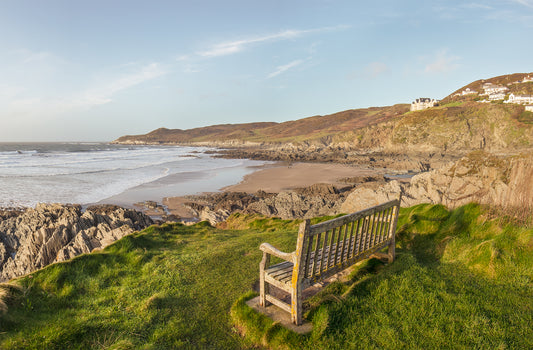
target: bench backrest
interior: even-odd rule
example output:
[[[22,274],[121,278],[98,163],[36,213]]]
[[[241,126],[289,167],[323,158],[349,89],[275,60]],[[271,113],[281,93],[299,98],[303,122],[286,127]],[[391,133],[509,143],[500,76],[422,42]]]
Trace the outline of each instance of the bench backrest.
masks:
[[[400,203],[400,198],[364,210],[313,225],[310,225],[308,220],[301,224],[296,249],[296,256],[293,273],[293,282],[301,282],[305,286],[309,286],[320,280],[327,278],[390,244],[394,239]]]

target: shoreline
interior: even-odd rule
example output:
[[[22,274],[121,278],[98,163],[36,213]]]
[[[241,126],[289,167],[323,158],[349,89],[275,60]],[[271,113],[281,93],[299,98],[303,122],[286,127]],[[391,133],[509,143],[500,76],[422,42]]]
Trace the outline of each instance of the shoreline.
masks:
[[[238,192],[255,193],[261,190],[266,192],[275,193],[296,188],[305,187],[320,183],[330,184],[338,187],[342,187],[348,185],[340,179],[361,176],[367,176],[384,175],[383,169],[373,169],[347,165],[334,163],[314,163],[300,162],[292,164],[267,168],[258,170],[250,174],[244,176],[243,180],[237,184],[227,186],[220,189],[220,191],[227,192]]]
[[[189,221],[195,217],[192,211],[183,204],[195,201],[190,197],[200,196],[207,193],[226,193],[237,192],[241,193],[254,194],[261,191],[268,193],[278,193],[295,189],[308,187],[317,184],[328,184],[340,188],[350,186],[350,183],[341,181],[343,179],[347,179],[360,177],[381,176],[385,174],[385,169],[375,169],[364,167],[353,166],[335,163],[316,163],[298,162],[293,164],[285,162],[261,165],[253,172],[244,176],[240,182],[232,185],[222,187],[218,191],[198,193],[194,195],[174,196],[164,197],[162,203],[168,213],[179,217]]]
[[[306,162],[266,161],[259,164],[252,160],[244,159],[240,166],[223,167],[204,171],[190,171],[168,176],[151,182],[128,189],[117,195],[111,196],[100,201],[80,204],[83,209],[95,205],[115,205],[128,209],[135,209],[151,217],[155,220],[188,222],[197,220],[198,216],[186,203],[197,202],[200,197],[210,194],[235,193],[245,193],[252,196],[258,192],[277,193],[311,186],[317,184],[328,184],[338,188],[353,187],[353,183],[350,179],[385,175],[391,170],[382,168],[373,168],[366,166],[334,163]],[[16,206],[0,208],[1,209],[13,210]],[[175,195],[168,195],[172,193],[184,193]],[[18,207],[22,209],[31,207]]]

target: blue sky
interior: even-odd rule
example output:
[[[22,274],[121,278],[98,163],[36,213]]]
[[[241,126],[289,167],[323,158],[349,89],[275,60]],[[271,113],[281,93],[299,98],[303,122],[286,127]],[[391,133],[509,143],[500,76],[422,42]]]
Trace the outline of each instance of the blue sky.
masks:
[[[506,74],[533,71],[533,0],[453,1],[340,1],[334,0],[204,1],[66,0],[1,0],[0,6],[0,141],[109,141],[123,135],[145,133],[160,127],[185,129],[213,124],[292,120],[315,115],[329,114],[348,109],[408,103],[419,97],[442,98],[471,81]]]

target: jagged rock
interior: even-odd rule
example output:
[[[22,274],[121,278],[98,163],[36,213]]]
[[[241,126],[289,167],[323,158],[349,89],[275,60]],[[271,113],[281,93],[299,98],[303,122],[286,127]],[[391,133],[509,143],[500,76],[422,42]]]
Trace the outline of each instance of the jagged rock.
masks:
[[[130,233],[144,228],[152,224],[152,220],[144,214],[133,210],[110,205],[94,206],[90,207],[83,213],[80,205],[39,204],[33,209],[28,209],[19,215],[5,219],[0,221],[0,282],[29,273],[52,263],[66,260],[83,253],[88,253],[96,249],[100,249]]]
[[[267,216],[276,216],[286,219],[308,218],[319,216],[337,214],[346,194],[345,188],[340,190],[329,184],[316,184],[311,186],[290,191],[284,191],[277,194],[260,191],[254,194],[249,194],[242,192],[228,192],[205,194],[197,196],[187,196],[191,201],[185,204],[200,220],[207,220],[213,225],[225,220],[234,212],[257,213]]]
[[[302,188],[298,188],[294,190],[297,194],[305,196],[322,196],[337,195],[340,191],[334,186],[331,184],[319,183],[306,187]]]
[[[200,213],[199,217],[200,221],[209,221],[211,225],[215,225],[220,222],[225,221],[231,214],[231,212],[227,210],[221,209],[216,210],[212,210],[207,207],[205,207]]]
[[[401,190],[402,194],[402,205],[409,206],[422,203],[442,204],[452,208],[474,202],[502,207],[529,208],[533,209],[533,155],[525,155],[509,157],[498,156],[482,152],[474,152],[454,163],[450,163],[442,168],[413,176],[410,182],[405,184],[392,181],[383,186],[376,188],[359,187],[351,193],[341,207],[342,212],[353,211],[394,198]]]
[[[350,213],[358,211],[398,198],[402,190],[400,183],[395,180],[393,180],[379,187],[359,187],[355,189],[347,196],[345,201],[340,206],[340,211],[343,213]]]
[[[284,191],[272,197],[262,199],[249,205],[246,209],[247,212],[254,212],[269,216],[278,216],[284,219],[309,218],[327,215],[333,215],[339,212],[339,208],[341,201],[342,195],[335,193],[329,193],[329,195],[303,195],[299,194],[295,191]],[[303,191],[309,194],[309,191]]]

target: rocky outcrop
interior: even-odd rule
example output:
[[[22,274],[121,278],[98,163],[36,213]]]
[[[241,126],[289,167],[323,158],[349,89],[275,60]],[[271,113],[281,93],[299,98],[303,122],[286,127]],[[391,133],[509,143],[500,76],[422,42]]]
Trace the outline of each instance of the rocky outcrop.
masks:
[[[368,186],[362,186],[355,189],[349,194],[344,202],[340,206],[340,212],[345,213],[352,213],[358,211],[398,198],[403,189],[399,181],[394,180],[386,183],[379,183]]]
[[[451,161],[461,158],[455,154],[435,153],[421,153],[413,152],[405,153],[400,149],[395,152],[367,151],[362,151],[351,145],[338,145],[320,146],[304,143],[299,145],[289,144],[291,143],[278,146],[269,146],[241,148],[233,148],[221,150],[214,152],[216,157],[228,158],[238,158],[247,159],[292,162],[312,162],[348,164],[353,166],[358,165],[366,167],[379,168],[383,168],[403,172],[407,171],[418,172],[438,168]]]
[[[411,183],[405,190],[405,202],[407,206],[423,202],[440,203],[452,208],[471,202],[475,202],[502,207],[528,207],[533,208],[533,155],[527,155],[508,157],[492,155],[482,152],[474,152],[455,163],[450,164],[446,167],[413,177]]]
[[[275,216],[284,219],[313,218],[312,217],[337,214],[347,194],[347,190],[353,187],[349,186],[343,189],[339,189],[329,184],[316,184],[311,186],[278,193],[268,193],[261,191],[254,194],[249,194],[241,192],[231,192],[215,193],[198,196],[189,196],[190,202],[186,204],[200,220],[207,220],[213,225],[223,221],[234,212],[251,213],[257,213],[267,216]]]
[[[96,249],[100,249],[132,232],[140,230],[152,224],[152,220],[144,214],[133,210],[110,205],[88,207],[83,213],[80,205],[40,204],[33,209],[29,209],[16,215],[4,215],[0,223],[0,281],[8,280],[12,278],[26,274],[52,263],[66,260],[83,253],[88,253]]]
[[[332,185],[326,184],[316,184],[310,187],[281,192],[274,196],[263,199],[253,203],[247,207],[247,212],[253,212],[262,214],[268,216],[276,216],[283,219],[312,218],[318,216],[333,215],[337,213],[345,195]]]
[[[522,155],[510,157],[498,156],[479,151],[473,152],[454,163],[450,163],[442,168],[413,176],[410,182],[403,184],[393,181],[377,188],[360,187],[355,189],[347,198],[340,211],[347,212],[358,210],[372,204],[376,204],[398,196],[402,191],[402,205],[409,206],[421,203],[429,203],[442,204],[452,208],[473,202],[506,208],[533,209],[533,155]]]

